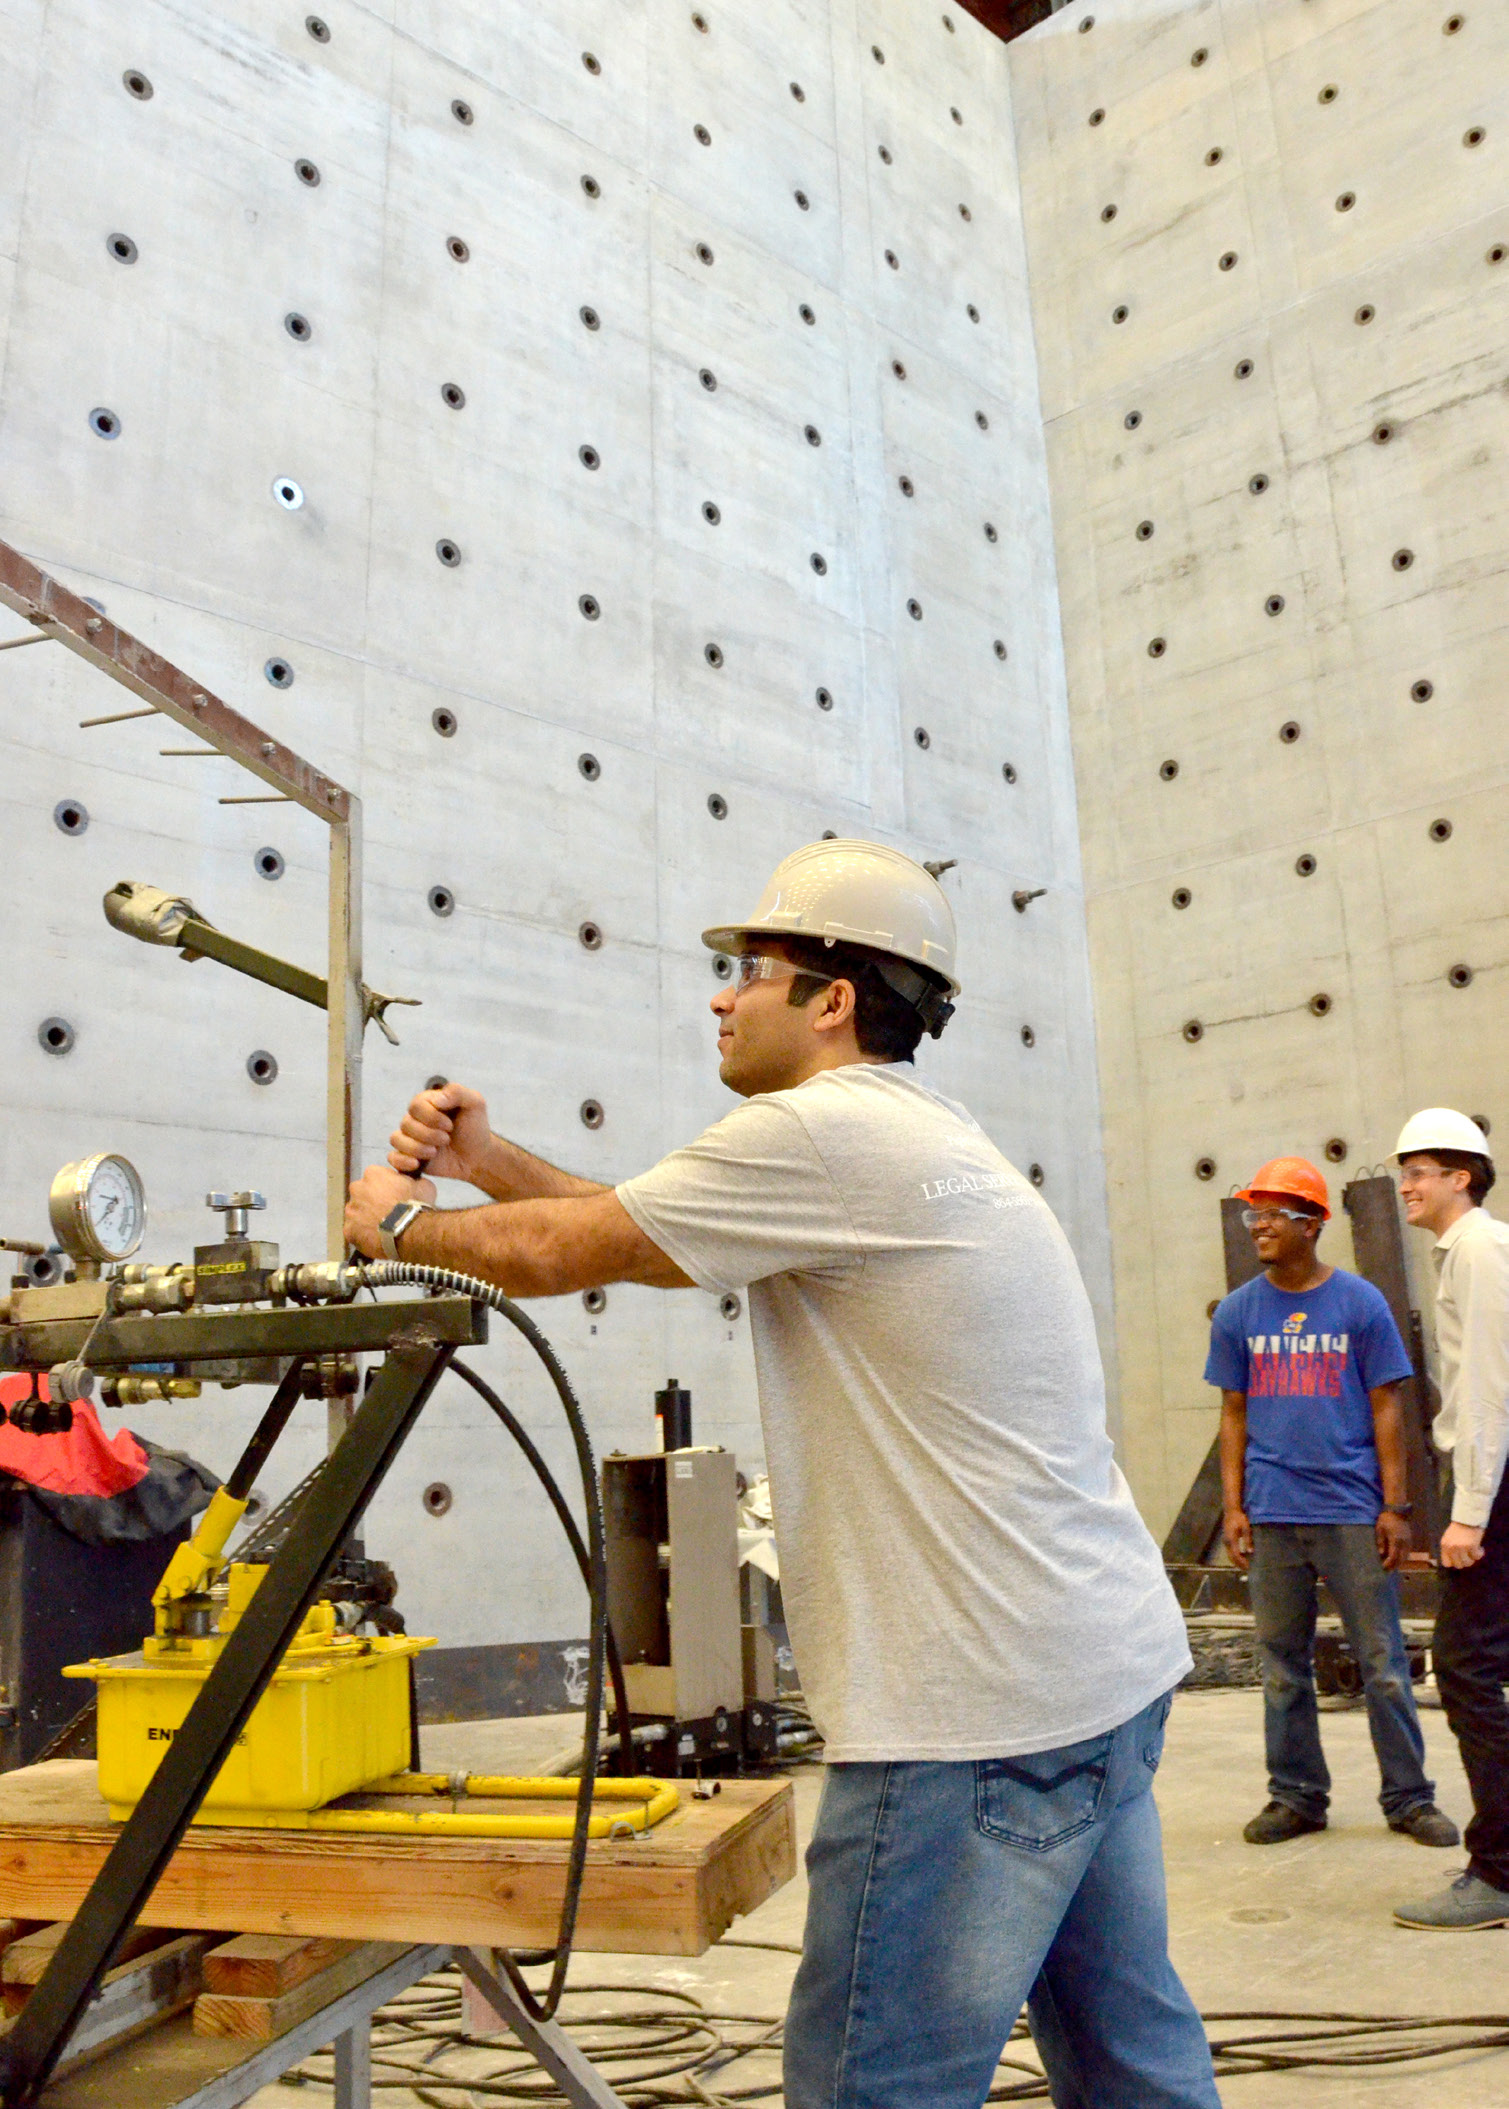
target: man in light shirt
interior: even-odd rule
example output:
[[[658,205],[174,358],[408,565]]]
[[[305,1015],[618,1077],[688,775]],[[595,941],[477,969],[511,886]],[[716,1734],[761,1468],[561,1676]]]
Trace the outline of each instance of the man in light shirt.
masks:
[[[697,1139],[615,1189],[570,1176],[491,1132],[480,1095],[452,1084],[417,1097],[394,1137],[393,1159],[353,1185],[346,1232],[358,1249],[451,1266],[533,1297],[622,1281],[747,1294],[788,1621],[808,1703],[826,1742],[827,1780],[810,1849],[808,1921],[784,2039],[787,2109],[980,2109],[1023,2001],[1061,2109],[1219,2109],[1206,2036],[1168,1957],[1164,1870],[1152,1786],[1173,1689],[1191,1664],[1181,1614],[1111,1451],[1092,1310],[1067,1240],[1044,1201],[966,1112],[919,1081],[911,1059],[923,1032],[941,1033],[956,997],[953,914],[937,880],[906,856],[873,844],[824,840],[784,860],[749,918],[702,934],[736,969],[714,998],[721,1080],[743,1101]],[[498,1205],[436,1213],[424,1171],[477,1184]]]
[[[1434,1107],[1412,1117],[1401,1133],[1396,1153],[1407,1221],[1435,1235],[1431,1257],[1436,1279],[1436,1333],[1442,1406],[1432,1431],[1437,1448],[1453,1460],[1452,1515],[1440,1544],[1441,1592],[1433,1646],[1434,1669],[1447,1720],[1458,1742],[1475,1809],[1465,1835],[1470,1865],[1446,1891],[1395,1910],[1398,1924],[1439,1930],[1509,1926],[1509,1711],[1503,1688],[1509,1680],[1509,1489],[1504,1484],[1509,1441],[1509,1226],[1488,1215],[1482,1204],[1496,1179],[1482,1130],[1465,1115]]]

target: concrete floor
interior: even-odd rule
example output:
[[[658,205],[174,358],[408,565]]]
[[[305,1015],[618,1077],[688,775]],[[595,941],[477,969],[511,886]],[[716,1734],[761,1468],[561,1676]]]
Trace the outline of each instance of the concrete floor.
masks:
[[[1406,1932],[1389,1921],[1392,1903],[1439,1887],[1465,1863],[1462,1853],[1427,1850],[1386,1831],[1376,1804],[1377,1780],[1363,1712],[1330,1711],[1322,1732],[1335,1782],[1330,1830],[1267,1850],[1246,1846],[1240,1828],[1264,1800],[1260,1696],[1241,1691],[1188,1693],[1175,1705],[1158,1792],[1165,1830],[1175,1962],[1202,2012],[1270,2010],[1505,2015],[1509,2027],[1509,1944],[1502,1933],[1450,1936]],[[600,1956],[582,1957],[578,1974],[594,1983],[694,1991],[712,2012],[780,2016],[796,1957],[732,1945],[736,1941],[800,1942],[806,1888],[801,1876],[696,1961]],[[1449,2098],[1450,2109],[1499,2109],[1509,2097],[1509,2050],[1362,2073],[1243,2074],[1221,2082],[1227,2109],[1420,2109]],[[571,1717],[447,1726],[425,1732],[424,1755],[431,1766],[526,1770],[570,1737]],[[1437,1710],[1425,1714],[1429,1754],[1442,1806],[1462,1823],[1470,1809],[1456,1751]],[[817,1767],[795,1775],[802,1842],[810,1832],[821,1780]],[[289,2109],[312,2096],[278,2086],[257,2096],[258,2109]],[[740,2066],[735,2085],[771,2075],[769,2063]],[[383,2092],[384,2109],[410,2109],[407,2093]]]

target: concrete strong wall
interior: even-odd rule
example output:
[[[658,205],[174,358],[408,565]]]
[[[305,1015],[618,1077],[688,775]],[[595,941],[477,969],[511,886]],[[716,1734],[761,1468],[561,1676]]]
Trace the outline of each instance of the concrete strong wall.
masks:
[[[967,16],[902,3],[464,0],[263,0],[0,0],[0,532],[365,798],[367,979],[425,1002],[367,1050],[367,1152],[377,1154],[406,1098],[436,1072],[481,1085],[504,1132],[594,1177],[627,1176],[723,1111],[705,1005],[717,984],[696,932],[746,903],[780,855],[830,828],[953,859],[967,1002],[923,1072],[964,1099],[1018,1164],[1038,1165],[1106,1316],[1110,1292],[1086,949],[1045,466],[1004,48]],[[297,810],[216,802],[249,788],[229,764],[160,751],[193,744],[146,721],[79,730],[131,700],[57,650],[0,656],[0,797],[7,854],[0,1187],[7,1235],[37,1235],[56,1166],[96,1148],[123,1148],[147,1177],[151,1259],[188,1255],[210,1186],[257,1185],[287,1258],[321,1253],[321,1018],[216,968],[130,945],[104,926],[99,897],[120,876],[187,892],[222,927],[313,967],[323,952],[323,838]],[[439,1393],[369,1516],[369,1547],[398,1566],[409,1624],[455,1647],[568,1638],[583,1628],[578,1589],[539,1497],[480,1406],[455,1382]],[[541,1309],[605,1448],[652,1441],[651,1392],[672,1373],[693,1389],[699,1434],[760,1462],[747,1325],[705,1296],[615,1289],[595,1319],[575,1297]],[[196,1407],[138,1411],[134,1423],[227,1469],[261,1401],[217,1392]],[[564,1472],[568,1448],[540,1380],[502,1343],[480,1358]],[[323,1416],[312,1407],[266,1476],[274,1498],[319,1454]],[[38,1044],[46,1017],[74,1028],[68,1054]],[[455,1497],[439,1518],[421,1500],[437,1481]],[[247,1073],[255,1051],[276,1057],[275,1081]]]
[[[1504,709],[1509,295],[1509,19],[1502,9],[1396,0],[1100,0],[1064,11],[1009,49],[1055,517],[1096,994],[1127,1462],[1155,1529],[1174,1515],[1214,1432],[1213,1397],[1201,1383],[1208,1303],[1224,1291],[1216,1199],[1272,1155],[1296,1150],[1327,1166],[1334,1185],[1385,1157],[1408,1111],[1448,1103],[1509,1131],[1503,1080],[1508,944],[1502,847],[1509,815],[1509,716]],[[1324,1248],[1345,1265],[1348,1235],[1339,1223]]]

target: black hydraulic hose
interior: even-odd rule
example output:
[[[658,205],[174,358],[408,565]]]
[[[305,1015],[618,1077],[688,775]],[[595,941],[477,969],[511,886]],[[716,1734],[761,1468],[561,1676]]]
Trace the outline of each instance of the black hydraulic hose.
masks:
[[[528,1314],[494,1285],[451,1269],[379,1260],[365,1265],[362,1276],[369,1287],[416,1285],[466,1296],[495,1310],[521,1334],[545,1366],[561,1402],[573,1438],[583,1485],[590,1584],[590,1628],[582,1770],[555,1946],[545,1951],[496,1950],[500,1965],[530,2017],[543,2022],[553,2017],[563,1994],[582,1890],[600,1740],[607,1630],[607,1586],[604,1524],[590,1435],[569,1380],[550,1345]],[[520,1963],[548,1962],[552,1965],[550,1981],[541,1999],[523,1978]]]
[[[549,1467],[531,1437],[497,1392],[470,1367],[453,1357],[450,1369],[467,1383],[494,1412],[525,1455],[556,1512],[589,1592],[592,1586],[589,1554],[575,1519]],[[616,1713],[621,1731],[631,1721],[621,1659],[610,1620],[606,1630],[607,1669],[613,1688]],[[624,1776],[636,1775],[632,1738],[617,1737],[619,1772]],[[608,1738],[611,1747],[616,1739]]]
[[[257,1475],[286,1426],[303,1394],[302,1385],[305,1362],[301,1357],[294,1360],[278,1386],[253,1435],[223,1487],[224,1492],[235,1499],[244,1500],[250,1495]]]

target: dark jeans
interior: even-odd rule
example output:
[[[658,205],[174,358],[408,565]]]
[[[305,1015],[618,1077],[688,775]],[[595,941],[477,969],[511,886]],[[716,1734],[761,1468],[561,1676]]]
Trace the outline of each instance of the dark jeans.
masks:
[[[1434,1784],[1424,1773],[1424,1746],[1399,1619],[1397,1579],[1379,1561],[1372,1525],[1357,1524],[1297,1525],[1254,1525],[1249,1595],[1259,1644],[1265,1700],[1265,1736],[1271,1798],[1314,1820],[1325,1816],[1331,1782],[1320,1741],[1313,1663],[1318,1581],[1326,1582],[1341,1612],[1345,1633],[1362,1673],[1371,1734],[1382,1777],[1381,1806],[1391,1821],[1434,1800]]]
[[[1485,1533],[1483,1558],[1469,1569],[1440,1569],[1440,1600],[1433,1645],[1434,1668],[1447,1721],[1456,1738],[1472,1794],[1474,1815],[1464,1834],[1472,1871],[1496,1888],[1509,1891],[1509,1710],[1503,1688],[1509,1680],[1509,1480],[1507,1476],[1495,1501]]]

